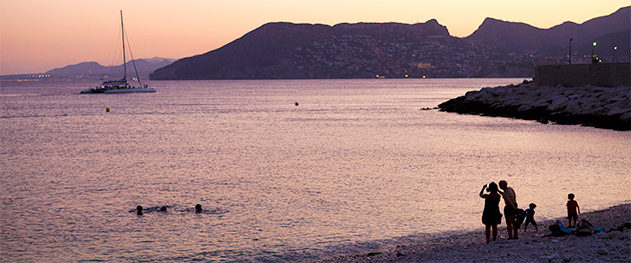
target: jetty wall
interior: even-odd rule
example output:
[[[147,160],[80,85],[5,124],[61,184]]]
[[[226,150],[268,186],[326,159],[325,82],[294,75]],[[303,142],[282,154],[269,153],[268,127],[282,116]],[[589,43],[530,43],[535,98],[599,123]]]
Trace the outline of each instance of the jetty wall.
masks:
[[[535,67],[535,76],[534,81],[537,86],[549,86],[554,87],[560,85],[567,87],[574,87],[590,85],[601,87],[608,87],[631,86],[631,63],[601,63],[597,64],[584,64],[562,65],[544,65]]]

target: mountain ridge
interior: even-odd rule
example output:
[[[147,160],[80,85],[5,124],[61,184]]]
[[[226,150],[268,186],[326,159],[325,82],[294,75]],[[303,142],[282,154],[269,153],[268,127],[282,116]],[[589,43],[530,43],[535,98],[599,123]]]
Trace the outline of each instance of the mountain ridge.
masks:
[[[467,37],[459,38],[450,35],[448,29],[435,19],[431,19],[424,23],[411,24],[395,23],[342,23],[331,26],[320,24],[296,24],[285,22],[267,23],[247,33],[241,37],[217,49],[201,54],[181,59],[150,74],[151,80],[208,79],[308,79],[312,78],[433,77],[530,77],[534,75],[533,64],[557,64],[567,60],[567,48],[569,39],[574,38],[573,56],[576,61],[584,58],[590,50],[592,41],[598,40],[603,47],[609,47],[615,43],[623,50],[629,49],[629,18],[631,7],[624,7],[609,15],[594,18],[579,24],[568,21],[547,29],[543,29],[519,22],[509,22],[487,17],[477,30]]]
[[[556,47],[567,47],[569,39],[574,39],[575,47],[588,46],[596,38],[604,35],[619,32],[623,32],[629,29],[629,17],[631,17],[631,6],[629,7],[622,7],[610,15],[598,17],[588,20],[580,24],[568,21],[547,29],[543,29],[519,22],[511,22],[490,18],[486,18],[479,28],[464,39],[474,42],[477,44],[483,44],[500,49],[507,52],[516,52],[528,50],[545,50]],[[612,45],[612,43],[604,43],[602,44]]]
[[[75,78],[98,79],[111,75],[116,75],[122,78],[123,73],[123,65],[109,66],[105,66],[93,61],[88,61],[53,69],[44,73],[55,78]],[[148,75],[155,70],[173,63],[176,59],[153,57],[155,58],[143,59],[137,59],[126,63],[128,69],[133,68],[133,63],[135,62],[138,72],[142,79],[148,79]]]

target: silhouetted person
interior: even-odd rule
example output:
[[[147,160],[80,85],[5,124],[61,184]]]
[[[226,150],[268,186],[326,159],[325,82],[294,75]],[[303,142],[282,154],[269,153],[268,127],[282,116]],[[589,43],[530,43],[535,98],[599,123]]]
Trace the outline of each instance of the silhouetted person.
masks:
[[[143,215],[143,207],[139,205],[137,207],[137,215]]]
[[[196,204],[195,209],[196,213],[201,213],[203,210],[200,204]]]
[[[519,225],[517,225],[516,218],[517,205],[515,192],[512,188],[507,186],[507,181],[503,180],[499,182],[499,188],[505,191],[504,192],[498,191],[502,196],[505,202],[504,213],[506,219],[508,235],[509,239],[518,239],[518,229]]]
[[[162,206],[160,209],[161,212],[166,212],[167,211],[167,207],[166,206]]]
[[[502,216],[499,209],[499,204],[501,197],[498,191],[498,187],[496,183],[492,182],[492,183],[483,186],[483,187],[479,194],[481,198],[485,199],[485,203],[482,217],[482,221],[486,228],[485,233],[487,245],[490,243],[490,233],[492,228],[493,237],[493,241],[496,241],[497,237],[497,225],[501,223],[501,218]],[[484,194],[484,189],[490,194]]]
[[[525,210],[526,214],[526,220],[524,224],[524,233],[528,232],[527,231],[527,228],[529,223],[533,225],[535,228],[537,233],[538,231],[538,227],[536,221],[534,220],[534,216],[535,212],[534,209],[536,208],[536,204],[532,203],[529,206],[529,208]]]
[[[571,193],[569,194],[568,195],[568,199],[569,199],[566,205],[567,206],[568,216],[568,227],[576,227],[576,222],[578,218],[578,214],[580,214],[580,208],[577,202],[578,201],[574,201],[575,195]],[[574,219],[574,225],[572,225],[572,219]]]

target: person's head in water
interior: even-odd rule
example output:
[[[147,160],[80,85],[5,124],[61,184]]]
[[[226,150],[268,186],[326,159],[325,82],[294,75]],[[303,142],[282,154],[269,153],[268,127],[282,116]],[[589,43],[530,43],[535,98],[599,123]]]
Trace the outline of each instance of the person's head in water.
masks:
[[[167,211],[167,207],[166,206],[162,206],[160,209],[161,212],[166,212]]]
[[[494,182],[491,182],[489,185],[488,190],[492,193],[497,193],[498,189],[498,185]]]
[[[143,207],[139,205],[137,207],[137,215],[142,215],[143,213]]]
[[[203,210],[200,204],[196,204],[195,209],[196,213],[201,213]]]

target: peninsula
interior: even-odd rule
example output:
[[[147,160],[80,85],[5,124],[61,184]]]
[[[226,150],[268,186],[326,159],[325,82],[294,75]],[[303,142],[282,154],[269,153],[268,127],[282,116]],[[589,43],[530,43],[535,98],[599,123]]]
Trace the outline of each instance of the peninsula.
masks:
[[[558,124],[576,124],[625,131],[631,130],[631,103],[630,98],[631,88],[627,86],[613,87],[597,87],[589,85],[580,87],[548,86],[538,86],[531,82],[526,81],[519,85],[513,85],[490,88],[484,88],[478,91],[471,91],[460,97],[445,102],[439,105],[440,110],[450,112],[491,116],[511,117],[530,120],[536,120],[542,123],[554,122]]]

